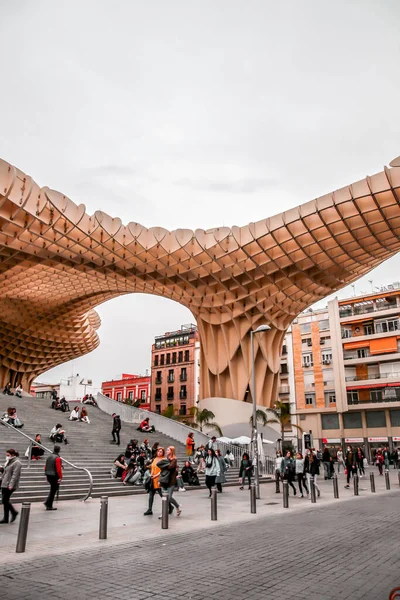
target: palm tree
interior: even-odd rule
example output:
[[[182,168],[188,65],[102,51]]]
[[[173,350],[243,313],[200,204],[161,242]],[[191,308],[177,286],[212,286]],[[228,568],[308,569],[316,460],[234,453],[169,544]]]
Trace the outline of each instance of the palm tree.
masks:
[[[275,414],[277,420],[280,424],[281,432],[281,449],[283,449],[284,437],[285,428],[289,426],[296,429],[302,433],[303,429],[299,425],[295,425],[291,420],[290,405],[284,402],[277,401],[274,408],[269,410]]]
[[[190,412],[194,417],[194,422],[190,424],[194,428],[199,429],[202,433],[205,426],[209,429],[215,429],[221,437],[222,435],[222,431],[220,426],[212,420],[215,418],[215,414],[211,411],[205,408],[200,410],[198,407],[191,407]]]

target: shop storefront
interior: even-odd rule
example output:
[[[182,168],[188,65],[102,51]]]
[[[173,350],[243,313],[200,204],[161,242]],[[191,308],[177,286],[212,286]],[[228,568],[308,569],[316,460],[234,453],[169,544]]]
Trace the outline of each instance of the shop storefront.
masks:
[[[373,461],[375,457],[376,453],[377,450],[386,446],[389,446],[389,441],[388,437],[382,436],[380,437],[369,437],[368,440],[368,457],[369,462]]]
[[[367,459],[369,459],[368,449],[364,439],[363,437],[348,437],[344,439],[343,451],[346,453],[348,445],[349,447],[350,445],[355,452],[356,448],[360,447],[364,454]]]
[[[336,460],[337,452],[342,446],[342,440],[339,438],[322,438],[321,443],[321,449],[328,448],[330,451],[331,456]]]

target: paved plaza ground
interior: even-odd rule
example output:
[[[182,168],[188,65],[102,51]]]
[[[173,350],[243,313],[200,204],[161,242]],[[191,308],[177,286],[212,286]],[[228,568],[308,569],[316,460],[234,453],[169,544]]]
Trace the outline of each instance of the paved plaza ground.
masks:
[[[322,496],[315,506],[305,499],[290,497],[290,509],[283,509],[281,495],[275,494],[274,484],[262,485],[262,499],[258,501],[256,515],[250,514],[248,492],[229,487],[218,498],[218,522],[210,522],[210,502],[205,491],[176,494],[184,506],[181,518],[171,517],[169,529],[162,531],[158,518],[160,502],[156,497],[154,517],[143,517],[147,496],[110,499],[108,541],[98,541],[99,499],[87,502],[60,502],[56,512],[45,512],[42,505],[32,505],[26,554],[15,554],[18,522],[0,529],[0,596],[6,600],[38,599],[42,600],[112,598],[143,600],[149,598],[200,600],[208,598],[229,599],[285,599],[330,600],[347,599],[386,600],[391,589],[400,583],[400,559],[399,522],[400,490],[396,471],[391,471],[392,489],[386,492],[383,478],[376,475],[377,493],[371,495],[368,478],[360,480],[360,497],[354,497],[353,490],[345,490],[342,475],[339,484],[340,499],[334,500],[331,482],[321,482]]]

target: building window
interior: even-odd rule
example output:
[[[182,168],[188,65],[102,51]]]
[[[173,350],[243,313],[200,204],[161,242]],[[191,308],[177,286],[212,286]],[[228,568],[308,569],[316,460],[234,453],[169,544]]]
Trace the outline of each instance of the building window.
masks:
[[[182,368],[181,367],[180,381],[186,381],[187,379],[187,371],[186,367]]]
[[[122,392],[117,392],[117,401],[120,401],[122,398]]]
[[[301,334],[311,333],[311,323],[302,323],[304,324],[300,324],[300,328]]]
[[[183,351],[179,351],[178,356],[178,361],[179,363],[183,362]]]
[[[162,354],[160,358],[160,364],[161,366],[164,365],[164,354]]]
[[[362,421],[361,412],[351,412],[347,413],[343,413],[343,417],[344,427],[346,429],[362,429]]]
[[[171,387],[168,387],[167,398],[169,400],[174,398],[174,390],[173,386],[169,386]]]
[[[396,317],[396,319],[388,319],[383,321],[375,322],[375,329],[376,333],[384,333],[391,332],[399,330],[399,321]]]
[[[329,392],[325,392],[325,403],[326,407],[329,407],[331,405],[336,404],[336,397],[335,392],[331,391],[327,391]]]
[[[392,427],[400,427],[400,410],[390,410],[390,418]]]
[[[313,357],[312,353],[302,354],[302,364],[304,368],[308,368],[313,366]]]
[[[187,350],[185,352],[185,362],[189,362],[190,358],[190,352],[191,351]]]
[[[159,357],[160,356],[156,355],[154,357],[154,365],[155,367],[159,365]]]
[[[130,391],[128,394],[128,399],[131,400],[133,399],[133,391]]]
[[[155,413],[160,414],[161,414],[161,405],[156,405],[155,408]]]
[[[318,325],[319,331],[324,330],[329,330],[329,320],[325,319],[327,320],[322,320],[318,321]]]
[[[312,345],[312,339],[310,338],[303,338],[302,340],[302,344],[304,344],[308,346],[309,347],[313,346]]]
[[[180,406],[179,411],[179,415],[186,415],[187,413],[187,408],[185,404],[181,405]]]
[[[352,329],[350,328],[342,328],[341,331],[341,335],[342,339],[351,338],[352,336]]]
[[[155,400],[157,401],[161,401],[162,397],[161,388],[156,388],[155,395]]]
[[[281,375],[285,375],[288,374],[288,367],[287,363],[281,363],[280,368],[280,373]]]
[[[339,429],[339,418],[338,414],[324,414],[326,415],[321,415],[322,427],[323,430],[335,429]]]
[[[177,354],[178,353],[174,352],[172,354],[172,362],[174,365],[177,361]]]
[[[314,406],[314,402],[315,398],[313,395],[306,395],[305,398],[305,402],[306,406]]]
[[[160,384],[162,383],[162,371],[157,371],[156,374],[155,384],[159,385]]]
[[[375,403],[378,402],[382,402],[383,400],[383,398],[382,389],[372,389],[370,392],[370,400]]]
[[[326,352],[326,351],[322,353],[322,363],[327,365],[332,363],[332,353],[330,352]]]
[[[144,401],[146,400],[146,390],[141,390],[141,400]]]
[[[372,428],[382,428],[386,427],[386,418],[385,413],[382,409],[382,411],[367,411],[366,413],[366,417],[367,427]]]
[[[372,324],[366,324],[368,325],[364,325],[364,335],[372,335],[374,333]]]
[[[282,346],[282,355],[286,355],[287,353],[287,346],[286,344]]]
[[[173,383],[174,381],[174,370],[172,369],[171,368],[168,372],[168,383]]]
[[[171,355],[172,354],[168,353],[166,355],[166,364],[169,365],[171,361]]]
[[[347,394],[347,402],[349,405],[358,404],[359,402],[359,398],[357,389],[352,391],[348,391]]]
[[[365,358],[369,356],[369,352],[367,348],[357,349],[357,358]]]
[[[186,399],[187,397],[187,392],[186,385],[182,385],[180,389],[180,399]]]

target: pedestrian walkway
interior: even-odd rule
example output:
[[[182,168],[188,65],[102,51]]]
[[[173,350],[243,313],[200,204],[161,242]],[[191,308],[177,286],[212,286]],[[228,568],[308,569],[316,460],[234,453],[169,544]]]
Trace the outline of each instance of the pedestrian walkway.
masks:
[[[109,499],[108,540],[98,540],[100,499],[91,499],[87,502],[71,501],[58,502],[58,511],[46,512],[41,504],[32,504],[26,551],[26,554],[15,554],[15,550],[19,521],[19,517],[14,524],[1,526],[0,562],[15,563],[27,561],[42,556],[67,553],[73,550],[84,549],[107,548],[126,542],[134,543],[159,536],[167,541],[172,534],[196,532],[206,528],[212,530],[224,525],[258,521],[265,523],[279,515],[315,511],[328,506],[336,506],[341,514],[345,505],[352,504],[351,511],[359,503],[367,502],[374,497],[383,498],[393,494],[400,499],[400,490],[397,470],[390,470],[391,490],[385,491],[385,478],[380,476],[371,468],[375,474],[376,494],[371,494],[368,471],[367,477],[360,480],[359,496],[354,496],[352,485],[350,489],[344,489],[345,479],[343,475],[339,476],[339,499],[334,499],[332,481],[320,481],[321,496],[314,505],[308,499],[295,496],[290,492],[288,510],[282,507],[282,493],[275,494],[275,484],[265,484],[261,486],[261,499],[257,501],[257,514],[250,514],[250,499],[248,490],[241,491],[237,488],[225,488],[223,493],[218,495],[218,522],[211,522],[210,500],[206,491],[181,493],[176,493],[175,497],[183,507],[182,515],[178,519],[174,514],[169,518],[169,530],[161,530],[161,521],[157,518],[161,509],[161,500],[156,496],[154,504],[154,515],[145,517],[143,514],[147,507],[147,496],[114,497]]]

